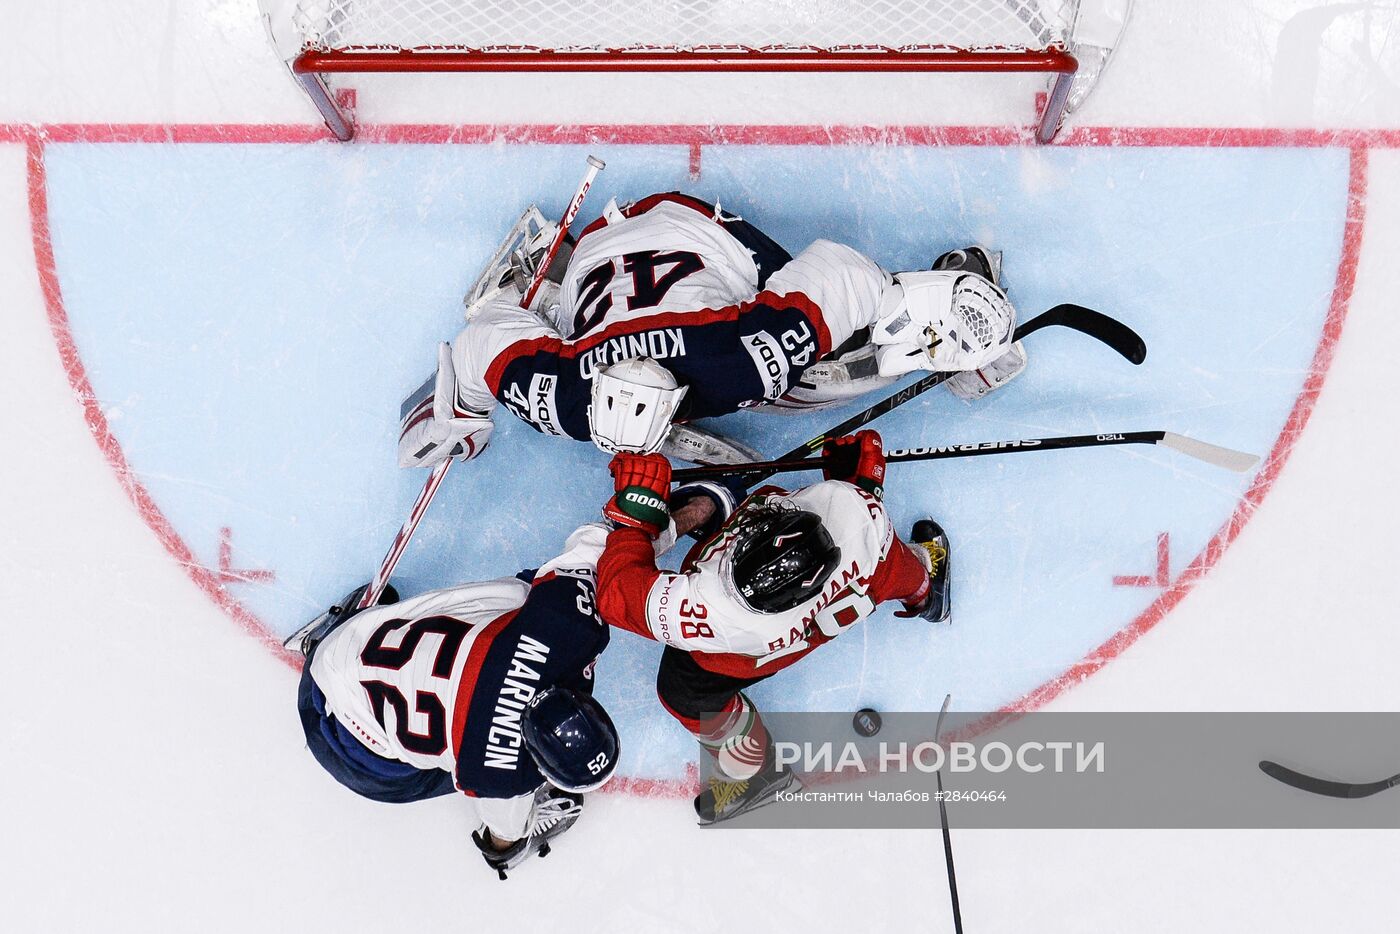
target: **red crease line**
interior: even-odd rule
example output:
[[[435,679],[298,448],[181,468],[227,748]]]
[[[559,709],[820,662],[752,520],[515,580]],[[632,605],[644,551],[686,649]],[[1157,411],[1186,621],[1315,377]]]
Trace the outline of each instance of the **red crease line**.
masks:
[[[216,573],[203,566],[156,504],[152,496],[133,472],[116,437],[112,432],[85,371],[62,300],[50,232],[43,144],[36,133],[25,140],[27,152],[28,196],[34,254],[49,325],[73,394],[82,408],[88,430],[137,511],[171,557],[184,569],[188,577],[246,632],[293,669],[301,669],[301,654],[286,651],[264,623],[230,595]]]

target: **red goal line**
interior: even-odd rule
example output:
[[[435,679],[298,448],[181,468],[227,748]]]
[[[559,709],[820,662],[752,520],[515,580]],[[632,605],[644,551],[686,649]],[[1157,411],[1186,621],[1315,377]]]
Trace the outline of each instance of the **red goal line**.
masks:
[[[1012,146],[1024,143],[1024,131],[1015,127],[896,125],[891,126],[578,124],[574,125],[387,123],[361,125],[356,138],[358,142],[384,144],[452,144],[475,145],[498,143],[557,145],[611,144],[616,145],[791,145]],[[1370,129],[1326,129],[1258,127],[1099,127],[1078,127],[1056,139],[1054,146],[1109,147],[1267,147],[1400,149],[1400,128]],[[0,143],[37,141],[41,143],[187,143],[282,144],[328,141],[334,138],[325,127],[310,124],[240,123],[94,123],[0,124]]]

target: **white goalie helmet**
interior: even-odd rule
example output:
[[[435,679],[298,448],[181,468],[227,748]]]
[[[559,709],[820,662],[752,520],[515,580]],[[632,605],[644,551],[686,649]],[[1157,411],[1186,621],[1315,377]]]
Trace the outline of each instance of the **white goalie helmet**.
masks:
[[[937,371],[969,371],[978,369],[1010,350],[1015,323],[1015,310],[1002,289],[978,274],[958,271],[900,272],[884,290],[880,317],[872,333],[881,375],[893,376],[919,369]]]
[[[589,417],[591,435],[596,446],[609,453],[629,452],[647,454],[658,452],[665,439],[687,388],[679,385],[674,375],[654,359],[640,357],[620,362],[600,370],[593,379]]]

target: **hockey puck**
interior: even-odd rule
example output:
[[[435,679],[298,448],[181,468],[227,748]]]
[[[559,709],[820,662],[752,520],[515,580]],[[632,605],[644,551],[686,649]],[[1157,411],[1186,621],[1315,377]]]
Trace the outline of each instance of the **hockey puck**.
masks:
[[[862,708],[853,716],[852,725],[855,731],[863,737],[872,737],[880,731],[882,724],[882,720],[878,712],[870,708]]]

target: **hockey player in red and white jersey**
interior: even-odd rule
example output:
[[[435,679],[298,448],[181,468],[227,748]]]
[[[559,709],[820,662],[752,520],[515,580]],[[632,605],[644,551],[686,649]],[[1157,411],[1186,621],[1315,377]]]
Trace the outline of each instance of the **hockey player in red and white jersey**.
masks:
[[[617,524],[599,561],[599,608],[605,622],[665,644],[657,680],[658,693],[665,708],[713,754],[719,771],[732,780],[715,780],[694,800],[703,823],[734,816],[768,800],[794,779],[776,767],[767,731],[744,689],[787,668],[851,628],[885,600],[903,603],[901,615],[944,621],[950,614],[947,537],[930,518],[916,522],[908,545],[895,534],[882,502],[885,462],[879,435],[868,430],[828,442],[822,453],[825,481],[790,493],[774,487],[759,490],[735,510],[732,494],[715,484],[697,484],[669,493],[670,464],[660,455],[618,454],[612,464],[616,493],[604,512]],[[669,498],[677,507],[675,527],[697,529],[702,539],[677,573],[658,569],[653,539],[667,527]]]
[[[386,590],[389,603],[357,612],[358,589],[292,639],[307,656],[297,701],[307,743],[317,761],[343,785],[372,800],[401,804],[461,791],[475,801],[482,826],[472,837],[487,863],[502,875],[536,852],[547,855],[549,841],[569,828],[582,811],[582,795],[609,780],[618,759],[619,739],[610,719],[592,696],[593,663],[608,643],[609,630],[596,614],[595,569],[608,529],[598,522],[581,528],[569,537],[564,553],[536,569],[503,579],[459,585],[403,600]],[[675,541],[671,533],[657,547]]]
[[[673,425],[753,406],[774,410],[830,405],[887,385],[914,370],[956,371],[948,384],[957,395],[972,399],[1003,385],[1024,369],[1025,353],[1011,341],[1015,311],[998,285],[999,257],[975,246],[941,255],[931,271],[890,273],[851,247],[820,239],[794,257],[751,224],[697,198],[669,192],[619,208],[614,201],[556,261],[530,310],[520,307],[530,259],[557,229],[545,223],[511,262],[489,270],[469,297],[468,324],[452,344],[441,344],[437,371],[404,405],[398,454],[402,466],[431,466],[448,457],[470,459],[486,448],[498,402],[542,433],[593,441],[606,451],[664,452],[691,460],[734,461],[754,459],[747,450],[734,451],[692,425],[674,430]],[[620,407],[645,408],[649,420],[628,422],[631,435],[621,436],[614,415]]]

